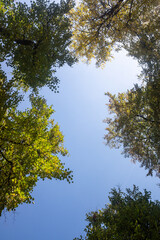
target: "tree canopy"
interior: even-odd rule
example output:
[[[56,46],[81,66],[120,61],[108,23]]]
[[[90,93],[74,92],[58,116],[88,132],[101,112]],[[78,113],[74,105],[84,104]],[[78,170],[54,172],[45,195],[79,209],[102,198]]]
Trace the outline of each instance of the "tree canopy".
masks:
[[[137,46],[150,40],[150,45],[152,45],[153,35],[152,35],[154,31],[154,37],[159,43],[159,1],[155,0],[150,1],[148,0],[142,0],[138,1],[134,0],[81,0],[79,4],[75,8],[70,10],[70,16],[72,23],[73,33],[73,37],[72,50],[76,53],[78,57],[85,57],[89,62],[92,58],[96,58],[98,66],[102,64],[111,59],[112,55],[111,53],[112,49],[119,49],[119,47],[127,48],[127,44],[131,45],[131,39],[133,44]],[[146,35],[146,31],[151,34]]]
[[[0,5],[0,61],[2,62],[6,61],[8,65],[13,68],[13,73],[18,84],[24,84],[35,89],[47,85],[53,90],[57,89],[58,80],[54,74],[56,72],[56,68],[62,66],[66,63],[71,66],[75,62],[75,58],[71,56],[68,47],[71,41],[70,21],[69,20],[67,14],[73,6],[73,2],[69,0],[66,1],[62,0],[60,4],[53,2],[51,3],[47,0],[38,0],[31,2],[30,7],[25,3],[18,2],[18,3],[13,0],[5,1],[6,0],[1,0]]]
[[[106,144],[109,144],[109,146],[118,148],[123,145],[123,154],[127,157],[131,157],[134,162],[138,161],[148,170],[148,174],[152,174],[153,170],[159,173],[160,145],[160,97],[160,82],[150,82],[144,87],[138,87],[137,85],[132,89],[127,91],[127,93],[119,93],[118,96],[107,93],[107,95],[109,98],[109,102],[107,105],[110,112],[111,116],[104,121],[107,123],[107,133],[105,136]]]
[[[58,80],[54,74],[57,67],[61,67],[66,63],[71,66],[76,60],[71,55],[68,48],[71,40],[70,22],[67,15],[68,11],[73,7],[73,2],[69,0],[67,1],[62,1],[58,4],[54,2],[40,0],[32,1],[30,5],[12,0],[1,0],[0,3],[0,98],[0,216],[3,210],[15,210],[19,204],[33,202],[33,198],[31,194],[35,185],[40,178],[44,180],[45,178],[72,181],[72,171],[68,168],[64,168],[64,163],[60,160],[60,156],[66,156],[68,152],[63,145],[63,135],[60,131],[59,127],[51,118],[54,111],[51,107],[47,106],[46,100],[38,95],[38,88],[47,85],[53,90],[57,89]],[[18,104],[22,101],[24,94],[21,90],[25,90],[30,87],[36,92],[36,96],[30,93],[30,98],[31,108],[24,111],[18,110]],[[6,69],[7,64],[7,70],[12,70],[12,75],[9,79],[9,74],[5,73]]]
[[[110,203],[108,204],[101,210],[89,213],[86,218],[88,224],[85,229],[86,237],[75,238],[75,240],[85,239],[86,240],[109,240],[113,239],[120,240],[158,240],[160,237],[160,202],[158,201],[153,202],[151,199],[151,193],[145,190],[144,189],[144,193],[140,192],[138,187],[134,186],[132,190],[128,188],[126,192],[122,192],[120,188],[116,189],[112,189],[109,197]]]
[[[125,157],[131,157],[133,161],[139,161],[148,171],[151,176],[153,172],[160,173],[159,163],[160,159],[160,83],[159,79],[160,67],[160,57],[159,0],[142,0],[138,1],[132,0],[82,0],[77,7],[73,9],[74,4],[72,0],[63,1],[59,4],[45,0],[32,1],[29,7],[26,3],[17,2],[13,0],[0,0],[0,61],[1,65],[0,72],[0,122],[0,216],[4,209],[13,211],[19,204],[33,202],[31,194],[39,178],[58,179],[72,181],[71,169],[65,169],[59,157],[67,155],[67,151],[63,146],[63,137],[58,125],[50,118],[54,111],[52,107],[48,107],[44,98],[32,95],[30,97],[32,107],[23,111],[17,110],[18,103],[23,99],[18,90],[30,87],[35,91],[41,87],[47,85],[53,90],[57,90],[58,80],[54,74],[57,68],[67,64],[71,66],[76,60],[75,56],[84,57],[89,61],[95,57],[99,66],[112,57],[112,49],[125,48],[131,56],[137,58],[143,69],[142,74],[144,82],[140,87],[136,85],[134,88],[117,96],[107,93],[110,100],[108,107],[113,117],[105,120],[107,125],[106,143],[113,147],[123,146]],[[112,190],[111,204],[101,211],[86,215],[90,223],[86,229],[87,234],[86,239],[123,239],[123,233],[129,239],[129,233],[133,235],[132,239],[157,239],[160,228],[156,212],[160,212],[158,203],[150,202],[150,194],[146,190],[143,196],[135,186],[133,191],[127,190],[128,195],[116,190]],[[4,63],[13,70],[11,79],[8,79],[1,67]],[[135,210],[133,205],[137,206],[133,221],[125,220],[122,216],[131,210],[129,217]],[[123,232],[122,226],[129,223],[128,229]],[[140,207],[145,211],[142,215]],[[141,224],[143,219],[146,224]],[[145,214],[149,210],[149,215]],[[71,54],[70,49],[74,50]],[[153,213],[153,219],[150,214]]]
[[[111,59],[113,48],[118,50],[122,48],[126,49],[129,55],[137,59],[142,68],[141,76],[143,83],[139,87],[137,86],[125,93],[121,93],[117,96],[107,93],[111,103],[107,104],[110,112],[114,114],[113,118],[109,118],[104,121],[108,123],[107,130],[107,134],[105,135],[106,143],[113,147],[118,147],[123,146],[125,157],[131,157],[133,161],[137,160],[148,170],[148,174],[152,174],[153,170],[159,171],[159,165],[160,153],[159,149],[160,143],[160,114],[159,116],[160,108],[160,78],[160,27],[159,23],[160,19],[160,6],[159,1],[155,0],[150,1],[146,0],[134,1],[136,0],[82,0],[75,8],[70,10],[70,16],[73,26],[73,42],[71,47],[78,57],[85,57],[87,61],[96,58],[98,66]]]
[[[59,126],[50,118],[53,112],[54,112],[52,108],[47,106],[45,99],[38,97],[31,96],[32,108],[23,111],[19,111],[14,107],[8,108],[0,122],[0,196],[0,215],[4,209],[8,210],[14,210],[20,203],[31,203],[33,200],[31,193],[39,178],[44,179],[46,178],[51,179],[55,178],[61,180],[65,179],[70,183],[72,180],[71,170],[64,168],[64,165],[59,158],[60,154],[63,156],[67,155],[67,151],[63,146],[63,136],[59,129]]]

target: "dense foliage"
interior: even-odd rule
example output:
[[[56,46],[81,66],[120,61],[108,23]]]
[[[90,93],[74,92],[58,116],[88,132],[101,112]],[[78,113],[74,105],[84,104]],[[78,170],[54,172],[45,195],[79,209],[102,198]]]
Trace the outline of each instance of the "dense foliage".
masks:
[[[12,0],[0,0],[0,61],[1,65],[0,72],[0,215],[4,209],[13,210],[20,204],[24,202],[29,203],[33,201],[31,194],[38,179],[56,179],[72,181],[71,171],[65,168],[59,157],[61,153],[64,157],[67,153],[63,146],[63,136],[58,127],[50,117],[54,112],[52,108],[47,106],[45,99],[30,94],[31,108],[24,111],[17,110],[17,106],[22,99],[22,91],[30,87],[37,93],[38,88],[47,85],[53,90],[57,90],[58,80],[55,75],[56,68],[66,64],[71,65],[76,61],[75,57],[85,57],[87,61],[96,58],[98,67],[112,57],[112,50],[123,48],[127,50],[129,55],[137,59],[142,68],[142,84],[117,96],[107,93],[109,100],[108,107],[113,117],[105,120],[107,125],[106,143],[113,147],[123,146],[125,157],[131,157],[133,161],[138,161],[148,170],[148,174],[155,172],[160,176],[160,83],[159,79],[160,73],[160,6],[158,0],[83,0],[73,9],[74,4],[71,0],[63,1],[59,4],[45,0],[32,1],[30,5]],[[146,190],[143,196],[135,186],[132,192],[129,188],[126,194],[118,190],[112,189],[111,204],[101,211],[92,213],[86,216],[90,223],[86,229],[86,239],[159,239],[160,228],[159,224],[160,220],[158,214],[160,213],[159,202],[153,203],[150,199],[150,194]],[[5,63],[12,71],[12,76],[9,80],[3,69]],[[70,49],[74,50],[71,55]],[[123,226],[127,226],[124,230]]]
[[[137,160],[147,169],[150,175],[155,169],[158,175],[159,170],[160,152],[159,148],[160,144],[160,93],[160,23],[160,6],[159,1],[155,0],[150,1],[146,0],[137,1],[133,0],[81,0],[74,9],[70,10],[70,16],[73,26],[73,39],[72,48],[79,57],[85,57],[87,61],[96,58],[98,66],[111,58],[112,50],[122,48],[126,49],[129,55],[137,59],[142,68],[141,77],[143,82],[140,86],[136,86],[125,93],[121,93],[117,96],[107,93],[110,101],[108,105],[110,112],[114,114],[111,118],[106,119],[107,125],[107,134],[105,135],[106,143],[113,147],[118,147],[123,146],[125,156],[131,157],[133,161]]]
[[[34,187],[39,179],[55,179],[72,181],[72,175],[70,169],[66,169],[60,159],[60,156],[67,156],[67,151],[63,146],[63,136],[59,129],[58,124],[55,124],[52,115],[54,111],[51,107],[47,106],[45,98],[38,97],[38,88],[47,85],[56,92],[58,80],[54,75],[57,67],[61,67],[66,63],[71,66],[76,60],[71,55],[68,48],[71,40],[70,22],[67,16],[68,11],[74,6],[72,1],[62,1],[58,4],[54,2],[51,3],[47,0],[40,0],[32,1],[30,5],[12,0],[1,0],[0,3],[0,98],[0,216],[3,210],[14,210],[20,204],[33,202],[32,192]],[[30,98],[31,108],[23,111],[18,110],[19,103],[23,100],[24,94],[22,90],[26,90],[30,87],[37,94],[35,97],[30,91]],[[11,70],[13,75],[8,74]]]
[[[152,33],[155,32],[154,37],[159,39],[159,2],[158,0],[138,0],[140,1],[132,0],[81,0],[74,9],[71,9],[70,13],[70,17],[72,22],[73,34],[73,38],[72,49],[74,50],[78,57],[85,57],[89,62],[92,58],[96,58],[98,66],[104,63],[111,58],[111,49],[117,49],[120,47],[125,47],[132,42],[137,46],[142,43],[144,44],[149,38],[150,40],[153,38]],[[146,35],[146,30],[151,33],[148,35]]]
[[[109,93],[107,93],[109,98],[109,102],[107,105],[112,116],[104,121],[107,123],[107,134],[105,135],[106,143],[113,147],[120,148],[118,147],[123,146],[124,151],[123,152],[126,157],[131,157],[134,162],[138,160],[141,164],[143,166],[148,170],[148,174],[152,174],[154,169],[158,174],[160,170],[159,168],[160,150],[159,145],[160,147],[160,82],[152,82],[148,83],[146,87],[138,87],[137,85],[132,89],[127,91],[127,93],[120,93],[116,96]]]
[[[62,0],[60,4],[53,2],[51,3],[47,0],[38,0],[31,2],[30,7],[25,3],[17,3],[13,0],[8,1],[2,0],[0,3],[0,59],[1,62],[7,61],[5,62],[15,70],[13,72],[18,84],[24,84],[35,89],[47,85],[53,90],[57,89],[58,80],[54,74],[57,67],[62,67],[66,62],[69,66],[73,64],[75,60],[70,54],[68,47],[71,40],[70,22],[67,16],[68,11],[73,7],[73,3],[70,1],[64,1]]]
[[[160,201],[153,202],[151,199],[151,193],[145,190],[144,189],[144,194],[139,191],[138,187],[134,186],[132,191],[131,189],[126,189],[126,194],[119,189],[112,189],[111,194],[109,197],[110,203],[106,205],[104,209],[94,212],[89,213],[86,218],[87,222],[89,222],[85,229],[86,234],[85,238],[81,237],[79,238],[75,238],[75,240],[85,239],[86,240],[132,240],[160,240]]]
[[[53,178],[62,180],[66,178],[69,183],[72,179],[71,171],[64,168],[64,164],[59,159],[60,153],[63,157],[67,154],[67,150],[63,146],[63,136],[59,129],[58,125],[53,122],[50,118],[53,112],[52,108],[47,106],[46,102],[43,98],[31,96],[32,108],[23,111],[19,111],[14,107],[8,108],[0,122],[0,215],[3,209],[13,210],[20,204],[24,202],[29,203],[33,200],[31,193],[38,179]]]

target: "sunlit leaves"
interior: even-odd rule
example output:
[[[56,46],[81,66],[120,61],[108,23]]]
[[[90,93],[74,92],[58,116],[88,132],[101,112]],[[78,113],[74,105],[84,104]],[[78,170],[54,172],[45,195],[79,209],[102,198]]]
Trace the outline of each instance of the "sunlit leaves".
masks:
[[[18,111],[14,108],[8,109],[8,110],[1,121],[0,126],[0,171],[1,175],[0,180],[0,213],[4,209],[13,210],[20,204],[24,202],[29,203],[33,200],[31,193],[39,178],[44,180],[45,178],[52,179],[52,178],[61,180],[65,179],[69,182],[72,181],[71,171],[64,168],[64,165],[59,158],[59,153],[63,156],[67,155],[67,151],[63,146],[63,136],[59,129],[58,125],[53,122],[50,118],[54,111],[52,108],[47,106],[46,102],[43,98],[31,96],[32,108],[23,111]]]
[[[123,43],[127,44],[128,38],[139,41],[139,35],[143,29],[151,26],[153,32],[155,25],[158,29],[158,24],[153,25],[152,16],[154,16],[154,21],[159,22],[159,14],[158,1],[156,0],[151,1],[147,0],[136,1],[134,0],[114,0],[110,1],[104,0],[81,0],[75,8],[70,11],[70,16],[72,24],[73,34],[72,40],[73,38],[72,48],[78,57],[85,57],[89,61],[93,58],[95,58],[98,66],[102,64],[111,58],[111,50],[114,48],[124,47]]]
[[[125,48],[132,57],[136,58],[142,67],[142,78],[145,82],[144,86],[135,88],[125,93],[120,94],[116,97],[109,93],[110,102],[108,106],[111,113],[114,113],[113,118],[108,118],[106,121],[108,125],[105,138],[108,144],[112,147],[118,147],[123,146],[125,156],[131,157],[133,161],[137,160],[148,170],[150,175],[154,169],[158,174],[159,170],[159,162],[160,156],[159,148],[160,142],[160,117],[159,113],[160,107],[159,99],[160,85],[159,87],[160,61],[160,8],[159,1],[155,0],[152,1],[144,0],[137,1],[133,0],[115,0],[111,1],[99,0],[82,0],[75,8],[70,11],[70,16],[73,26],[73,42],[71,47],[78,57],[85,57],[88,62],[95,57],[98,66],[111,59],[112,49]]]
[[[8,71],[12,71],[12,75],[11,79],[7,79],[7,75],[0,68],[0,167],[0,216],[4,209],[8,210],[14,210],[19,204],[26,203],[31,203],[33,200],[31,194],[36,183],[40,178],[44,180],[45,178],[72,181],[71,171],[65,168],[59,156],[67,156],[67,151],[63,145],[63,136],[59,129],[58,124],[55,124],[51,117],[54,112],[52,108],[47,106],[45,99],[37,96],[30,95],[30,99],[32,107],[23,111],[19,111],[17,107],[22,98],[19,94],[18,89],[26,90],[30,87],[37,93],[39,88],[47,84],[51,89],[56,91],[59,80],[55,77],[56,68],[62,66],[66,63],[71,66],[75,60],[71,55],[68,48],[71,36],[70,23],[67,14],[69,10],[73,7],[73,1],[63,1],[59,4],[45,0],[40,0],[32,1],[30,5],[12,0],[0,0],[0,61],[3,67],[6,71],[6,65],[10,67]]]

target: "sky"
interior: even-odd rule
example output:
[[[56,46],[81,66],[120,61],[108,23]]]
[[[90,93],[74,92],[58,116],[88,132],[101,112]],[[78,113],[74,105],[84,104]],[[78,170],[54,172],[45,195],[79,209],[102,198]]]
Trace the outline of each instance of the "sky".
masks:
[[[155,177],[146,177],[147,171],[140,167],[138,163],[133,164],[129,158],[125,158],[121,153],[121,149],[111,149],[105,145],[103,137],[104,137],[106,125],[103,121],[108,115],[106,104],[109,99],[103,94],[108,91],[114,94],[120,92],[124,92],[128,89],[132,88],[135,83],[139,82],[136,75],[141,72],[137,62],[130,57],[127,57],[125,50],[115,54],[115,58],[112,61],[107,63],[104,69],[96,68],[94,62],[89,65],[80,62],[71,67],[65,66],[58,70],[57,74],[60,79],[60,91],[57,95],[47,88],[43,88],[40,93],[47,99],[48,105],[53,105],[55,112],[52,116],[59,125],[64,137],[64,145],[68,149],[70,156],[62,159],[72,171],[73,169],[74,183],[69,184],[65,181],[51,180],[39,181],[32,194],[35,199],[35,204],[24,204],[18,207],[15,213],[5,213],[0,219],[0,239],[3,240],[45,240],[71,240],[84,234],[83,230],[86,224],[85,219],[85,214],[91,211],[95,211],[104,207],[109,201],[107,197],[112,187],[120,186],[124,191],[126,187],[132,187],[134,183],[139,187],[142,192],[144,188],[152,192],[152,200],[160,200],[160,188],[156,185],[159,183],[159,179]],[[24,109],[28,107],[28,101],[21,103],[20,109]]]

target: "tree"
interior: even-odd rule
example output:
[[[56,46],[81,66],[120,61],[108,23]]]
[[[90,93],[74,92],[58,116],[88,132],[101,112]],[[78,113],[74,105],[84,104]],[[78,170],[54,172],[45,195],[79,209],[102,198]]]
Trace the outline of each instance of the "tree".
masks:
[[[7,64],[13,68],[13,73],[15,78],[18,82],[18,84],[24,84],[35,89],[47,85],[52,89],[56,91],[58,82],[59,80],[52,74],[56,72],[56,68],[62,66],[66,63],[71,66],[75,62],[75,58],[71,56],[68,47],[70,45],[71,39],[70,23],[66,13],[73,7],[73,2],[69,0],[66,1],[62,0],[60,4],[53,2],[49,4],[49,0],[38,0],[31,2],[30,7],[25,3],[17,3],[13,0],[1,0],[0,5],[0,36],[1,40],[0,45],[0,61],[2,62],[7,61]]]
[[[134,186],[132,190],[128,188],[125,193],[118,189],[112,189],[109,197],[110,203],[106,205],[104,209],[94,212],[88,213],[86,219],[89,223],[85,229],[86,234],[85,238],[81,237],[79,238],[75,238],[75,240],[81,239],[92,240],[105,240],[109,239],[126,240],[158,240],[160,237],[160,201],[153,202],[151,199],[151,193],[145,190],[144,189],[144,194],[140,192],[138,187]]]
[[[67,15],[68,11],[73,7],[73,2],[69,0],[65,1],[62,0],[60,4],[51,3],[47,0],[38,0],[31,2],[30,7],[25,3],[17,3],[13,0],[0,0],[0,62],[3,67],[5,63],[13,70],[11,79],[7,79],[5,72],[0,68],[0,162],[0,216],[3,210],[15,210],[19,204],[33,202],[33,198],[31,194],[36,183],[40,178],[44,180],[45,178],[72,181],[72,171],[65,168],[59,157],[67,155],[67,151],[63,145],[63,136],[59,129],[59,126],[50,118],[54,111],[52,108],[47,106],[45,99],[31,94],[30,99],[32,107],[24,111],[17,110],[17,107],[22,98],[18,91],[22,86],[25,91],[29,86],[37,93],[38,88],[47,85],[53,90],[57,90],[58,79],[52,75],[56,70],[57,67],[61,67],[66,63],[71,66],[75,61],[75,58],[70,55],[69,48],[71,35],[70,26],[70,22]]]
[[[67,153],[67,151],[63,146],[63,136],[59,129],[58,125],[53,122],[50,118],[53,112],[54,112],[52,108],[47,106],[45,99],[38,97],[31,96],[31,100],[32,108],[24,111],[19,111],[14,107],[8,108],[0,122],[0,215],[5,208],[7,211],[14,210],[19,204],[26,203],[30,203],[34,200],[31,194],[36,183],[40,178],[44,180],[45,178],[52,179],[57,179],[61,180],[65,179],[70,183],[72,180],[71,170],[64,168],[64,165],[59,158],[60,154],[64,157]]]
[[[134,57],[139,63],[142,68],[143,81],[147,82],[151,82],[155,81],[155,82],[159,81],[160,69],[160,40],[159,42],[160,36],[160,30],[158,22],[160,21],[160,4],[159,6],[154,8],[151,12],[149,16],[147,21],[140,25],[140,27],[137,26],[137,30],[134,30],[135,34],[136,34],[134,38],[131,34],[127,36],[127,37],[123,42],[123,46],[130,56]],[[155,18],[153,17],[156,16]]]
[[[127,157],[132,157],[133,162],[138,161],[140,162],[142,167],[144,166],[148,170],[148,174],[151,175],[154,169],[158,174],[160,171],[160,148],[159,150],[160,142],[160,100],[159,96],[160,90],[160,81],[155,82],[150,82],[144,87],[138,87],[137,85],[132,89],[127,91],[127,93],[120,93],[116,96],[109,93],[105,94],[109,97],[109,102],[107,105],[111,114],[113,114],[112,118],[108,118],[104,121],[107,123],[107,133],[105,136],[106,143],[111,147],[120,148],[118,147],[123,146],[123,154]]]
[[[133,161],[139,161],[145,168],[149,170],[148,174],[152,174],[153,170],[156,170],[157,175],[160,170],[159,164],[160,160],[160,153],[159,149],[160,141],[160,117],[159,113],[160,105],[159,99],[160,85],[160,41],[160,27],[159,23],[160,19],[160,6],[159,1],[155,0],[150,1],[146,0],[134,1],[136,0],[82,0],[75,8],[70,10],[70,16],[73,26],[73,42],[71,46],[78,57],[86,57],[87,62],[96,57],[98,66],[111,59],[113,48],[118,50],[122,48],[126,49],[129,55],[137,59],[142,68],[141,76],[143,81],[142,87],[135,87],[126,93],[118,94],[117,97],[107,92],[111,102],[108,105],[110,112],[114,114],[114,118],[105,119],[108,124],[107,133],[105,136],[106,142],[112,147],[119,147],[123,144],[124,153],[126,157],[131,157]]]
[[[119,94],[117,96],[107,93],[110,99],[110,103],[108,105],[110,112],[114,114],[114,118],[105,119],[108,124],[107,130],[107,134],[105,135],[106,143],[113,147],[119,147],[123,144],[124,153],[126,157],[131,157],[133,161],[138,161],[148,170],[150,175],[155,169],[158,175],[159,170],[160,153],[159,149],[160,141],[160,117],[159,113],[160,105],[159,99],[160,85],[160,41],[160,29],[159,25],[160,17],[160,8],[159,1],[155,0],[152,1],[144,0],[137,1],[133,0],[82,0],[78,6],[70,11],[70,16],[73,26],[73,40],[72,47],[78,57],[85,57],[89,61],[95,56],[98,66],[111,58],[112,49],[117,49],[122,48],[126,49],[129,55],[137,59],[142,68],[141,76],[143,81],[143,87],[136,87],[125,93]]]
[[[152,45],[153,34],[159,44],[159,9],[159,1],[155,0],[150,1],[148,0],[142,0],[138,1],[134,0],[81,0],[79,5],[76,6],[75,9],[71,9],[70,13],[70,17],[72,22],[73,28],[73,38],[72,49],[76,53],[78,57],[86,57],[87,61],[89,61],[93,58],[96,58],[98,66],[104,63],[112,58],[111,51],[113,49],[119,49],[119,47],[123,47],[127,49],[131,42],[137,46],[147,44],[147,46],[151,45],[154,46],[154,42]],[[150,32],[150,37],[145,33]]]

